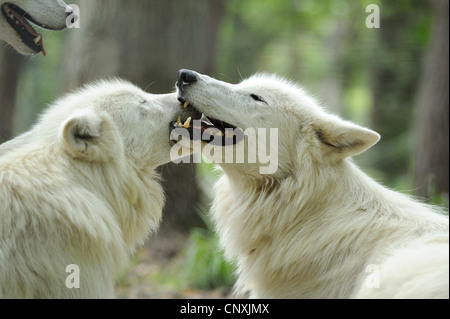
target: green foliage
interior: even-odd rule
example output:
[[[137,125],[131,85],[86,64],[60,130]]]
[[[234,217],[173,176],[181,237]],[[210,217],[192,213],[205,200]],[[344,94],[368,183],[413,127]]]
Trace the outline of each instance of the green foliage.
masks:
[[[199,178],[206,180],[208,183],[212,184],[218,180],[221,175],[222,177],[223,171],[214,163],[206,162],[202,160],[202,162],[196,165],[196,171],[199,176]]]
[[[232,286],[235,280],[233,273],[233,266],[224,259],[223,254],[219,247],[219,241],[216,235],[207,230],[195,228],[191,230],[191,237],[192,243],[188,249],[187,254],[187,259],[184,268],[184,273],[189,286],[199,289],[209,289],[221,287],[228,288]]]
[[[200,228],[195,228],[191,229],[190,236],[191,241],[185,253],[182,271],[183,280],[188,287],[200,289],[231,288],[235,280],[233,272],[233,265],[225,260],[217,235],[214,231],[214,225],[210,218],[208,206],[210,199],[203,197],[200,200],[206,204],[198,204],[198,213],[201,217],[206,225],[206,229]],[[205,185],[203,188],[209,189],[217,180],[222,175],[222,171],[218,168],[216,164],[203,161],[197,165],[196,168],[199,178]]]

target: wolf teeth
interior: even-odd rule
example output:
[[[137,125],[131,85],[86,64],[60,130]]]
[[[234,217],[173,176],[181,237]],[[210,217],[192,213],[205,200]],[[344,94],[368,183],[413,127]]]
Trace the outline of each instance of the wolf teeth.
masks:
[[[41,35],[37,36],[34,40],[34,43],[37,44],[39,44],[40,40],[41,42],[42,36]]]
[[[10,19],[14,20],[15,18],[15,17],[11,10],[7,4],[5,4],[4,7],[5,12],[8,16]]]
[[[183,125],[184,128],[190,128],[190,123],[192,119],[193,118],[189,117],[188,118]]]
[[[192,120],[192,117],[188,117],[184,123],[185,124],[183,124],[180,116],[178,116],[176,123],[179,127],[184,128],[190,128],[190,124]]]
[[[9,18],[14,19],[14,16],[12,12],[11,11],[11,10],[7,4],[5,4],[3,8],[4,8],[5,12],[8,16]]]
[[[183,106],[185,109],[189,106],[190,102],[186,101],[185,101]]]

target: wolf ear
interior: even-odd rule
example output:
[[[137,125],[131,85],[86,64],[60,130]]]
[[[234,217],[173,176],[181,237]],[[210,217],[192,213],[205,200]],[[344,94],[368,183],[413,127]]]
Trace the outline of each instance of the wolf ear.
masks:
[[[111,156],[109,144],[114,143],[112,139],[115,136],[112,125],[107,117],[102,117],[89,110],[82,110],[69,118],[63,123],[60,135],[63,145],[72,156],[72,157],[89,161],[95,162],[107,160]]]
[[[314,126],[316,136],[319,141],[322,148],[329,152],[331,152],[341,158],[357,155],[363,152],[379,141],[380,135],[374,131],[335,117],[331,117],[324,120],[318,125]]]

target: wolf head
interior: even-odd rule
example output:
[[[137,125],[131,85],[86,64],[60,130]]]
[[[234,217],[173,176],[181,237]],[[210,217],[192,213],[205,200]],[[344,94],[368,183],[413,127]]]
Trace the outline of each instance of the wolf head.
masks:
[[[0,0],[0,39],[5,41],[11,45],[18,51],[23,54],[30,54],[42,52],[45,56],[45,51],[43,43],[42,35],[36,32],[31,25],[30,22],[43,28],[54,30],[61,30],[65,28],[67,24],[67,18],[73,14],[73,10],[69,7],[61,0]]]
[[[171,161],[169,156],[171,145],[168,139],[170,121],[180,113],[179,104],[174,93],[166,94],[152,94],[145,92],[131,83],[118,79],[114,79],[90,84],[55,101],[41,116],[33,128],[15,148],[20,148],[26,145],[55,145],[71,158],[88,163],[100,163],[114,161],[122,157],[138,168],[149,167],[153,168]]]
[[[270,134],[277,131],[277,145],[271,145],[278,150],[277,159],[280,173],[295,169],[301,161],[314,161],[318,163],[329,164],[336,163],[350,156],[356,155],[364,151],[376,143],[380,137],[376,132],[341,119],[337,116],[328,114],[305,90],[291,82],[274,75],[260,74],[255,75],[237,84],[231,84],[217,80],[190,70],[180,70],[178,77],[177,88],[178,99],[186,106],[204,114],[219,131],[224,129],[221,125],[244,130],[246,141],[253,139],[257,144],[262,141],[266,150],[272,146],[268,144],[269,137],[261,139],[261,134]],[[261,168],[262,164],[258,159],[258,154],[250,154],[254,149],[246,149],[245,157],[257,158],[256,163],[222,163],[221,166],[239,170],[243,173],[250,174],[255,173],[255,169]],[[233,147],[236,151],[238,144],[225,147]]]

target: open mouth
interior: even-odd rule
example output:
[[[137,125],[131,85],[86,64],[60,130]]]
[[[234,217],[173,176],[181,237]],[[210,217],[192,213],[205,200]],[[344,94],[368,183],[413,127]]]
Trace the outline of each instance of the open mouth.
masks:
[[[242,130],[230,124],[220,120],[215,119],[200,112],[189,101],[179,98],[184,110],[184,112],[180,115],[176,121],[170,122],[171,132],[173,129],[180,128],[187,129],[190,135],[191,140],[201,140],[206,143],[220,146],[233,145],[242,140],[244,135]]]
[[[6,3],[1,6],[1,12],[7,21],[11,26],[20,36],[24,44],[37,53],[42,52],[45,57],[46,53],[44,48],[42,35],[36,32],[30,24],[28,20],[37,25],[41,27],[46,28],[46,26],[40,23],[35,20],[26,12],[17,6],[9,3]]]

